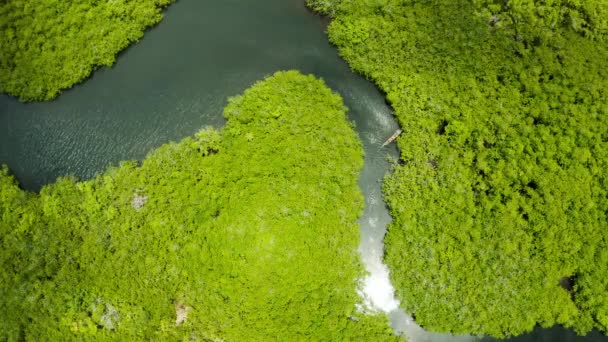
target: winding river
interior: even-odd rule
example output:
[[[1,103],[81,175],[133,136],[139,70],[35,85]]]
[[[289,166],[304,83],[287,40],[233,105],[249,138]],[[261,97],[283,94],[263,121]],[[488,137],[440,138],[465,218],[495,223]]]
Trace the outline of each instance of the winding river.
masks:
[[[107,167],[126,159],[142,159],[146,153],[164,143],[191,135],[204,125],[221,126],[225,122],[221,114],[227,98],[240,93],[254,82],[279,70],[296,69],[322,77],[330,87],[341,94],[350,110],[349,116],[355,123],[366,152],[365,166],[360,179],[360,184],[366,199],[365,213],[360,222],[362,236],[360,250],[364,263],[370,274],[362,282],[360,292],[366,306],[388,312],[394,329],[409,336],[412,342],[433,341],[493,341],[488,338],[427,333],[398,308],[399,302],[394,298],[386,266],[382,263],[383,237],[390,218],[381,196],[381,181],[388,169],[387,156],[397,157],[398,153],[394,145],[382,148],[382,144],[398,127],[382,95],[372,84],[350,70],[327,40],[324,30],[328,21],[307,11],[303,0],[272,0],[252,1],[234,0],[212,1],[180,0],[167,10],[162,24],[149,30],[143,40],[121,53],[114,68],[103,68],[95,72],[90,79],[66,92],[53,102],[22,104],[8,96],[0,95],[0,162],[8,164],[25,189],[36,191],[62,175],[74,175],[82,179],[90,178]],[[585,337],[578,337],[572,332],[557,327],[549,329],[537,329],[532,333],[509,341],[608,341],[607,337],[595,332]]]

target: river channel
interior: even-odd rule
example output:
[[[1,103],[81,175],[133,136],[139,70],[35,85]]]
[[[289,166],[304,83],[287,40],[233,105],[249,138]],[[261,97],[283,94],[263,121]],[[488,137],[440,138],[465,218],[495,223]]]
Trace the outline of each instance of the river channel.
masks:
[[[414,323],[409,316],[397,308],[399,303],[393,296],[386,266],[382,263],[383,237],[390,218],[381,195],[381,181],[389,166],[387,156],[398,157],[394,144],[384,148],[380,146],[398,127],[390,108],[374,85],[351,71],[327,40],[324,32],[327,20],[308,11],[303,0],[217,1],[179,0],[166,11],[165,18],[159,25],[149,30],[141,41],[121,53],[114,67],[99,69],[85,82],[65,92],[53,102],[23,104],[6,95],[0,95],[0,163],[7,164],[25,189],[35,191],[60,176],[74,175],[81,179],[87,179],[122,160],[142,159],[149,151],[171,140],[177,141],[207,125],[220,127],[225,123],[221,113],[228,97],[239,94],[254,82],[279,70],[296,69],[323,78],[329,86],[343,97],[365,149],[365,166],[359,182],[366,199],[365,213],[361,220],[361,256],[370,275],[362,281],[360,292],[366,305],[389,313],[394,330],[407,334],[411,342],[468,341],[493,341],[493,339],[428,333]],[[517,342],[540,341],[608,341],[606,337],[595,331],[584,337],[577,337],[573,332],[556,327],[549,329],[537,329],[533,333],[508,340]]]

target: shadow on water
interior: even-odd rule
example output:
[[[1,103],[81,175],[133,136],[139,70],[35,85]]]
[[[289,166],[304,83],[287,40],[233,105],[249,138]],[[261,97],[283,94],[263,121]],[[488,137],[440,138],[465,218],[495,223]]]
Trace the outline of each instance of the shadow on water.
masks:
[[[180,0],[168,9],[162,22],[148,31],[145,37],[135,47],[125,50],[112,68],[100,68],[85,82],[65,92],[52,102],[23,104],[11,97],[0,94],[0,162],[8,164],[25,189],[36,191],[59,176],[74,175],[82,179],[90,178],[107,167],[126,159],[140,159],[157,146],[192,134],[204,125],[221,126],[225,123],[221,113],[227,98],[240,93],[254,82],[279,70],[296,69],[322,77],[330,87],[342,95],[365,148],[365,166],[359,182],[366,199],[365,213],[361,220],[361,255],[372,275],[364,281],[362,291],[367,302],[390,312],[390,318],[397,330],[406,330],[414,342],[431,341],[470,341],[478,338],[465,336],[456,338],[443,334],[430,334],[421,329],[401,311],[395,309],[398,303],[392,296],[387,269],[382,263],[383,240],[386,225],[391,221],[381,195],[381,181],[388,168],[387,156],[399,156],[394,144],[383,149],[381,145],[398,127],[382,94],[369,82],[352,72],[329,43],[324,33],[328,20],[313,14],[305,7],[303,0],[272,0],[256,1],[228,0],[212,2]],[[577,337],[570,331],[554,328],[539,330],[511,341],[608,341],[604,336],[594,332],[587,337]]]

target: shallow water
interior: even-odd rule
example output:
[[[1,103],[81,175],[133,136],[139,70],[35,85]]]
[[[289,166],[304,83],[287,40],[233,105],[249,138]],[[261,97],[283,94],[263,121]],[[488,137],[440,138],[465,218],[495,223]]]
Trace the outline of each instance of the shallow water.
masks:
[[[256,1],[228,0],[209,2],[193,0],[180,0],[167,10],[164,21],[148,32],[143,40],[121,53],[114,68],[101,68],[87,81],[66,92],[53,102],[22,104],[8,96],[0,95],[0,163],[8,164],[25,189],[36,190],[60,176],[71,175],[86,179],[124,159],[141,159],[151,150],[171,140],[179,140],[206,125],[218,127],[224,123],[221,113],[227,98],[240,93],[254,82],[279,70],[296,69],[322,77],[330,87],[341,94],[350,110],[349,116],[355,123],[366,152],[365,167],[361,175],[360,184],[366,199],[366,209],[360,222],[362,235],[360,250],[370,276],[362,280],[361,293],[366,304],[387,311],[396,330],[406,332],[414,342],[431,341],[469,341],[478,339],[470,336],[454,337],[443,334],[429,334],[417,326],[405,313],[396,309],[398,305],[388,281],[388,271],[381,261],[385,228],[390,219],[381,195],[381,180],[388,168],[387,155],[395,157],[399,154],[393,144],[382,149],[381,145],[398,127],[381,93],[369,82],[352,72],[327,41],[324,31],[326,20],[311,13],[305,8],[303,0],[266,0]],[[585,338],[575,337],[571,332],[556,328],[540,330],[512,341],[608,341],[596,332]]]

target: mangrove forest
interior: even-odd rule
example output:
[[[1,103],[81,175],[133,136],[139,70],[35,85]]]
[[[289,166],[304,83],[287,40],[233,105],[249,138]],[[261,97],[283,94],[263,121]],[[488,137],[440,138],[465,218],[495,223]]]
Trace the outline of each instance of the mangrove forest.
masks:
[[[294,0],[234,1],[217,4],[187,0],[0,0],[0,126],[11,138],[0,137],[0,341],[412,341],[506,339],[557,326],[578,336],[592,333],[608,342],[608,0]],[[108,159],[92,178],[78,170],[103,149],[127,151],[128,158]],[[34,179],[42,189],[28,188],[20,162],[29,158],[39,174],[67,171],[53,183]],[[128,57],[143,68],[133,73],[113,66],[152,35],[159,49]],[[48,152],[44,141],[28,145],[41,130],[64,142],[67,150]],[[208,26],[190,26],[221,6],[231,13]],[[135,136],[130,142],[148,139],[145,158],[133,145],[112,140],[121,134]],[[91,126],[112,146],[87,146]],[[195,73],[220,61],[234,62],[213,73]],[[202,87],[204,80],[232,90],[221,94]],[[144,63],[156,53],[173,59],[168,61]],[[106,117],[109,108],[122,106],[127,113]],[[174,9],[172,29],[159,34]],[[37,117],[29,120],[10,111],[17,109]],[[117,87],[128,102],[105,89]],[[74,150],[87,151],[87,158],[75,158]],[[260,17],[245,24],[238,15]],[[96,88],[85,88],[100,75]],[[296,33],[308,29],[307,41]],[[268,27],[284,36],[269,36]],[[65,159],[77,166],[64,168]],[[50,158],[43,166],[38,157]]]

